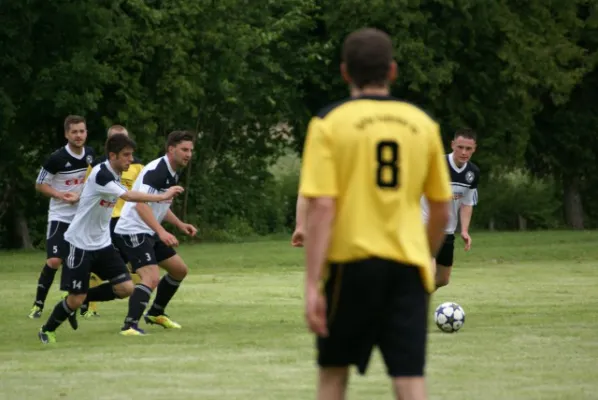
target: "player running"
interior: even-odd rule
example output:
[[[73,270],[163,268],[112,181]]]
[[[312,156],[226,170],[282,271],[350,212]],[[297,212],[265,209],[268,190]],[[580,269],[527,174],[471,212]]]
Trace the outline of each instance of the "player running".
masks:
[[[140,319],[149,302],[153,289],[158,289],[153,303],[144,318],[146,323],[159,325],[168,329],[180,329],[181,325],[171,320],[164,311],[188,272],[188,267],[172,247],[178,246],[177,238],[165,230],[161,224],[164,220],[171,223],[189,236],[196,236],[197,230],[193,225],[182,222],[170,209],[171,201],[163,201],[150,204],[140,203],[126,203],[115,229],[114,243],[130,262],[133,270],[141,279],[130,298],[128,312],[120,333],[128,337],[146,334],[138,325]],[[194,136],[188,131],[174,131],[169,134],[165,145],[166,155],[154,160],[145,166],[134,183],[133,189],[145,193],[160,193],[177,184],[179,177],[177,171],[187,166],[192,156],[194,145]],[[168,272],[160,279],[159,267],[164,269]]]
[[[465,243],[465,251],[470,251],[472,241],[469,231],[473,210],[478,201],[478,195],[477,191],[480,174],[479,168],[470,160],[476,149],[476,132],[468,128],[464,128],[457,131],[451,144],[453,152],[445,156],[451,177],[452,199],[449,222],[445,230],[446,236],[442,246],[434,261],[436,269],[435,277],[436,289],[448,285],[454,260],[454,250],[455,232],[460,221],[460,234]],[[428,203],[423,196],[421,202],[424,220],[427,221],[428,215]]]
[[[64,246],[64,234],[75,215],[80,194],[83,189],[85,174],[94,157],[93,148],[85,146],[87,134],[85,117],[70,115],[65,118],[64,129],[67,144],[50,155],[41,168],[36,181],[35,189],[46,196],[51,198],[49,206],[46,244],[47,260],[38,279],[36,297],[32,308],[29,314],[29,318],[41,318],[47,296],[54,279],[56,273],[62,262],[61,250]]]

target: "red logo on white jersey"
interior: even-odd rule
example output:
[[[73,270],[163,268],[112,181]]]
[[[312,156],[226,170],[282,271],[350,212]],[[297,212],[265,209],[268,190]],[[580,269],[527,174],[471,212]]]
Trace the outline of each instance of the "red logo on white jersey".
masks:
[[[79,185],[84,184],[85,180],[85,179],[84,175],[83,177],[79,177],[74,179],[69,179],[65,181],[65,185],[68,186]]]
[[[112,208],[116,205],[116,202],[107,201],[102,199],[99,204],[101,207]]]

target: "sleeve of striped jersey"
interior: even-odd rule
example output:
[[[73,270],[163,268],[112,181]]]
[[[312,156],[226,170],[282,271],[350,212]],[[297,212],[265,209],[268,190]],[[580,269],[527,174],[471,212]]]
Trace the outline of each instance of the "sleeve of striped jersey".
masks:
[[[477,205],[478,201],[478,193],[477,189],[473,188],[474,189],[469,189],[462,201],[462,204],[468,206],[473,206]]]
[[[315,118],[310,122],[306,138],[303,155],[302,162],[299,192],[303,197],[337,197],[337,187],[336,174],[333,156],[331,141],[327,134],[323,121],[319,118]]]
[[[106,170],[101,169],[95,174],[95,178],[94,178],[97,192],[103,195],[119,197],[127,191],[126,187],[125,187],[120,183],[115,180],[114,176],[110,172]],[[94,176],[92,174],[92,179]]]
[[[147,170],[147,172],[143,175],[141,184],[138,191],[150,194],[154,194],[159,193],[160,189],[165,188],[165,183],[166,179],[163,175],[159,168],[151,170]]]
[[[98,192],[104,195],[109,195],[117,197],[121,196],[128,191],[122,184],[113,180],[102,186],[101,185],[97,185]]]
[[[36,180],[36,184],[51,184],[52,181],[55,174],[59,171],[60,165],[59,161],[55,155],[53,154],[44,162]]]
[[[427,199],[433,201],[449,201],[452,197],[452,193],[448,168],[443,149],[438,125],[435,123],[433,132],[429,137],[430,139],[428,165],[428,172],[424,186],[424,193]]]

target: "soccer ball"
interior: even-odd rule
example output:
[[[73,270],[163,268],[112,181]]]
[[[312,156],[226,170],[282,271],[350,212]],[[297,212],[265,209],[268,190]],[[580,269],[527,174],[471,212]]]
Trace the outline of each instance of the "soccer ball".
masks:
[[[451,333],[459,331],[465,323],[465,313],[463,309],[459,304],[452,302],[445,302],[438,306],[435,311],[434,318],[436,324],[440,330],[447,333]]]

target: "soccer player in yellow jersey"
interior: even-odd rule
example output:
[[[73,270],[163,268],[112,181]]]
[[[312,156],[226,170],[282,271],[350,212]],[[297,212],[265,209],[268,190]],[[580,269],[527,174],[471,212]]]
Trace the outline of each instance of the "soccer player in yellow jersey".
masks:
[[[348,35],[343,46],[341,72],[351,91],[350,98],[326,107],[310,121],[303,154],[299,194],[306,207],[305,246],[306,255],[305,312],[307,325],[317,336],[319,374],[318,399],[344,399],[348,378],[348,366],[356,365],[360,374],[365,374],[372,350],[376,346],[380,349],[397,397],[404,400],[426,400],[424,373],[426,353],[429,294],[435,290],[431,261],[443,241],[452,195],[438,124],[419,108],[390,96],[389,83],[396,79],[397,67],[392,58],[392,44],[388,35],[376,29],[363,29]],[[427,227],[423,223],[420,202],[422,194],[429,200],[429,217]]]
[[[132,190],[133,184],[135,180],[144,166],[138,158],[134,157],[133,163],[129,167],[128,171],[123,171],[121,177],[121,182],[128,190]],[[120,216],[121,210],[125,203],[123,199],[119,198],[113,210],[110,226],[111,233],[113,233],[116,224]],[[88,306],[85,302],[81,307],[81,314],[85,316],[90,316],[97,315],[97,306],[95,302],[91,302]],[[124,126],[118,125],[112,125],[107,132],[107,138],[115,134],[124,134],[128,136],[128,131]],[[106,160],[106,156],[102,156],[95,160],[88,168],[86,176],[87,177],[95,165]],[[102,283],[96,275],[92,273],[90,280],[90,287],[96,286]],[[140,277],[136,274],[132,274],[133,283],[138,283]],[[127,260],[121,252],[121,256],[127,264]]]

